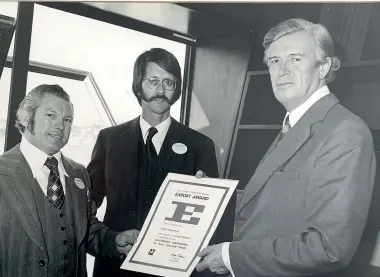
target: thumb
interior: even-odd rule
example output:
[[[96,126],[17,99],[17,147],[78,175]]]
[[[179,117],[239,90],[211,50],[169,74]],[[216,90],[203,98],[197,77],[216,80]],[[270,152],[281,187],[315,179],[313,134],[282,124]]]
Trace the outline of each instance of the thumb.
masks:
[[[197,171],[195,176],[197,177],[195,178],[201,178],[206,176],[204,172],[201,170],[199,170]]]
[[[202,251],[197,255],[201,257],[206,256],[210,254],[212,252],[213,248],[212,246],[208,247],[207,247],[202,250]]]

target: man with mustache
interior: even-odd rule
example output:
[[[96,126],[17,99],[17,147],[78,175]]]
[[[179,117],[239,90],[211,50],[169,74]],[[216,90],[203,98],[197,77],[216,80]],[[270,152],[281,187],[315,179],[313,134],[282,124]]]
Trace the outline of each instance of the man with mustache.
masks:
[[[107,208],[103,222],[113,230],[134,229],[140,230],[158,191],[163,181],[169,172],[191,175],[195,175],[199,170],[211,177],[218,177],[218,171],[214,144],[212,140],[202,134],[179,123],[170,116],[170,107],[180,98],[182,81],[180,65],[174,55],[164,49],[154,48],[141,54],[137,59],[134,66],[133,91],[142,108],[142,115],[126,123],[101,130],[98,137],[88,169],[92,181],[95,199],[98,206],[102,204],[103,198],[107,197]],[[111,277],[124,276],[133,277],[148,275],[139,273],[120,270],[121,261],[113,258],[100,257],[96,259],[94,269],[94,277],[113,276]]]
[[[67,93],[59,85],[40,85],[33,89],[20,104],[17,113],[16,126],[22,135],[22,142],[3,154],[0,159],[0,277],[29,277],[86,277],[86,254],[112,256],[118,259],[129,252],[138,235],[137,229],[119,233],[111,230],[96,219],[96,206],[92,198],[89,175],[83,166],[64,156],[60,151],[68,142],[74,115],[73,106]]]
[[[374,183],[376,168],[376,161],[372,135],[367,125],[358,117],[342,106],[326,85],[334,79],[334,71],[338,70],[340,65],[339,59],[335,57],[333,40],[325,27],[302,19],[290,19],[276,25],[265,35],[263,45],[265,49],[264,60],[268,67],[273,91],[276,98],[287,110],[284,120],[283,128],[269,149],[246,186],[237,209],[234,238],[232,242],[219,244],[208,247],[199,254],[205,258],[197,266],[198,270],[208,269],[219,274],[229,273],[235,277],[258,276],[306,276],[333,277],[362,276],[362,270],[369,267],[372,247],[371,242],[376,242],[377,230],[370,231],[371,237],[362,236],[366,224]],[[375,268],[370,276],[377,276]]]

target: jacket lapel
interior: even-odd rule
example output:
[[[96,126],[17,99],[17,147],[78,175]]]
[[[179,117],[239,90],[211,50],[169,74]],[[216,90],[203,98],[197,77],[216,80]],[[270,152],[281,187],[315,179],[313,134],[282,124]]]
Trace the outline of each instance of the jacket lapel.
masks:
[[[82,241],[86,233],[88,220],[87,214],[88,210],[87,191],[89,186],[86,182],[83,170],[77,169],[71,164],[69,160],[62,155],[62,163],[68,175],[69,176],[65,176],[66,196],[65,201],[68,201],[74,216],[75,228],[76,237],[79,243]],[[75,182],[76,177],[77,178],[84,182],[85,188],[80,188]],[[68,190],[71,190],[69,195]],[[70,195],[72,197],[67,197]]]
[[[9,203],[13,208],[21,224],[29,236],[41,250],[46,250],[45,240],[44,239],[40,221],[38,217],[37,209],[33,195],[32,183],[34,182],[32,172],[23,155],[22,154],[18,145],[10,151],[12,152],[10,163],[10,175],[7,176],[8,180],[4,181],[6,185],[3,191],[9,201]]]
[[[115,141],[117,144],[118,153],[114,154],[118,157],[114,160],[118,161],[118,165],[114,165],[118,167],[117,176],[120,176],[119,188],[115,188],[122,194],[129,194],[127,195],[120,195],[121,199],[131,199],[127,196],[137,196],[137,188],[136,184],[138,183],[138,159],[139,139],[142,135],[139,120],[140,116],[125,124],[125,129],[118,138],[118,141]],[[125,183],[127,180],[128,184]],[[124,187],[126,185],[129,187]]]
[[[274,142],[254,174],[247,185],[239,208],[239,212],[252,200],[265,184],[269,178],[285,164],[301,147],[308,139],[311,134],[311,128],[313,124],[323,119],[330,108],[338,102],[337,98],[332,94],[328,95],[321,99],[309,109],[291,130],[283,137],[282,141],[277,144],[278,140],[278,135]]]

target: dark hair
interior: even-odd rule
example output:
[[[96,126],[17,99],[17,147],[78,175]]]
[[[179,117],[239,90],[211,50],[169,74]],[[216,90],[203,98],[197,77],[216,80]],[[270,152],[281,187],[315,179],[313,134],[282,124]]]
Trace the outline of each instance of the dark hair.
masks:
[[[331,58],[331,65],[330,69],[325,78],[327,84],[328,83],[335,79],[335,73],[340,67],[340,62],[339,58],[335,56],[334,51],[334,43],[332,38],[326,27],[321,24],[317,24],[298,18],[292,18],[279,23],[267,32],[264,38],[263,42],[263,46],[265,49],[264,57],[264,61],[267,65],[267,55],[266,51],[273,42],[285,36],[298,32],[308,32],[315,39],[316,49],[316,59],[320,62],[324,62],[327,57]]]
[[[176,59],[174,55],[166,50],[159,48],[153,48],[141,54],[136,60],[134,66],[133,79],[132,88],[133,92],[141,106],[141,99],[140,95],[142,92],[142,83],[146,75],[146,66],[149,61],[155,63],[163,69],[174,76],[176,80],[176,88],[172,99],[171,104],[175,103],[179,98],[181,94],[182,80],[181,73],[181,69],[177,59]]]
[[[24,133],[25,129],[25,126],[21,124],[20,120],[20,116],[23,112],[28,114],[28,122],[27,129],[33,132],[34,123],[34,119],[36,108],[38,107],[41,100],[46,94],[53,95],[61,98],[71,103],[69,95],[65,91],[61,86],[57,85],[52,85],[44,84],[36,87],[29,92],[22,101],[19,105],[16,115],[16,120],[15,125],[17,129],[18,129],[20,133]]]

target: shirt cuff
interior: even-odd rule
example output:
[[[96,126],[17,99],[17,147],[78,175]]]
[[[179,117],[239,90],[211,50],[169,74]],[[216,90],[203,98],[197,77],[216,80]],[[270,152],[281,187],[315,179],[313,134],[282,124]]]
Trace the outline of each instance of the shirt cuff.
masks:
[[[226,267],[230,272],[233,277],[235,277],[235,276],[232,270],[231,261],[230,263],[229,248],[230,242],[225,242],[227,243],[223,243],[222,248],[222,258],[224,263]]]

